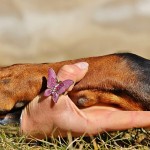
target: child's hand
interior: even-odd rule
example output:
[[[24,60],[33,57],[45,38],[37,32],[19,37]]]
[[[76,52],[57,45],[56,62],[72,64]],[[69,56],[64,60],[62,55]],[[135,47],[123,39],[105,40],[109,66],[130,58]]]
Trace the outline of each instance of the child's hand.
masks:
[[[34,99],[24,110],[22,114],[21,128],[21,132],[28,135],[33,136],[37,138],[42,138],[54,136],[67,136],[67,131],[71,131],[73,136],[77,136],[82,135],[85,133],[90,134],[97,134],[104,131],[117,130],[122,130],[135,127],[150,127],[150,112],[138,111],[122,111],[118,109],[109,107],[95,106],[87,107],[89,108],[79,109],[67,95],[63,95],[59,97],[58,102],[55,104],[51,98],[52,97],[44,97],[42,93]],[[76,82],[80,81],[86,73],[88,69],[88,63],[79,63],[72,65],[67,65],[61,68],[57,76],[59,80],[63,81],[67,79],[70,79]]]

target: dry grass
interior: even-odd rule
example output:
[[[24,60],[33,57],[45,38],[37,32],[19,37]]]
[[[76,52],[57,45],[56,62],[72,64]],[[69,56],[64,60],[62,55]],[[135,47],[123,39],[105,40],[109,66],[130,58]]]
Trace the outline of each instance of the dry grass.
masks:
[[[29,149],[36,150],[46,150],[50,149],[59,150],[66,150],[66,149],[70,150],[74,149],[75,150],[80,150],[82,149],[87,150],[91,149],[98,150],[98,149],[103,150],[109,149],[109,150],[113,149],[117,149],[117,150],[121,149],[130,150],[137,149],[146,150],[150,149],[150,130],[146,130],[141,128],[137,129],[132,129],[124,131],[119,131],[107,133],[100,134],[94,137],[86,137],[82,136],[77,138],[73,138],[69,132],[68,137],[64,138],[53,138],[45,140],[41,140],[31,139],[31,141],[30,142],[26,142],[26,138],[22,136],[19,135],[19,131],[18,127],[14,126],[1,126],[0,129],[0,149],[3,150],[31,150]]]

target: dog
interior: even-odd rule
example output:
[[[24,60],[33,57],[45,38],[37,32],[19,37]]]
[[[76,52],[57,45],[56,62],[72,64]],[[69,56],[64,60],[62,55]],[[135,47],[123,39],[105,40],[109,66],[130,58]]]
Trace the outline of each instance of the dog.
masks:
[[[93,105],[97,105],[101,104],[105,105],[109,105],[120,108],[123,110],[138,111],[150,111],[150,60],[146,59],[134,54],[130,53],[116,53],[112,54],[103,56],[84,58],[79,59],[53,63],[31,64],[17,64],[5,67],[0,67],[0,106],[1,124],[5,124],[9,122],[13,117],[8,117],[9,112],[13,114],[20,107],[22,111],[22,109],[25,105],[31,101],[39,94],[44,91],[47,87],[46,88],[48,73],[48,69],[52,67],[55,71],[57,73],[60,68],[64,65],[73,64],[79,62],[87,62],[89,65],[89,69],[87,73],[83,79],[74,86],[73,90],[68,93],[69,96],[78,107],[89,107]]]

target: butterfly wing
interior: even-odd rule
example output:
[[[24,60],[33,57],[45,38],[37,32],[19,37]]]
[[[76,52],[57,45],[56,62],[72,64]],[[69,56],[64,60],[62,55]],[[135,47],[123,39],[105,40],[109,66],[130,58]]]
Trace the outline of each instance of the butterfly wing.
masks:
[[[46,89],[44,92],[44,96],[48,97],[49,96],[52,94],[52,89]]]
[[[67,80],[60,82],[58,86],[57,87],[57,92],[59,95],[67,91],[68,88],[72,85],[73,85],[74,82],[73,81],[68,79],[69,80]]]
[[[55,103],[57,103],[59,96],[60,95],[56,92],[55,91],[52,95],[52,98]]]
[[[57,83],[57,80],[56,75],[53,69],[51,67],[48,71],[47,87],[49,88],[53,88]]]
[[[48,96],[52,95],[52,98],[55,103],[57,103],[59,96],[59,94],[55,92],[53,92],[53,94],[51,89],[46,89],[44,93],[44,96],[48,97]]]

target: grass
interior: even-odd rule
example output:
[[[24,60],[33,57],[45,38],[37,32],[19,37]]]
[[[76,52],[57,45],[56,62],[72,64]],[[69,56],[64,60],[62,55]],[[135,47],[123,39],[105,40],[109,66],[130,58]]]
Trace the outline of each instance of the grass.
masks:
[[[141,128],[137,129],[132,129],[124,131],[119,131],[100,134],[94,137],[86,137],[82,136],[77,138],[73,138],[70,133],[68,133],[68,137],[64,138],[52,138],[48,140],[43,140],[31,139],[31,141],[30,142],[26,142],[26,138],[20,135],[19,136],[19,131],[18,127],[14,126],[0,126],[0,150],[49,150],[47,149],[56,150],[66,150],[66,149],[70,150],[74,149],[75,150],[82,150],[80,149],[89,150],[100,150],[110,150],[114,149],[119,150],[125,149],[126,150],[133,150],[135,149],[146,150],[150,149],[150,130],[146,130]]]

